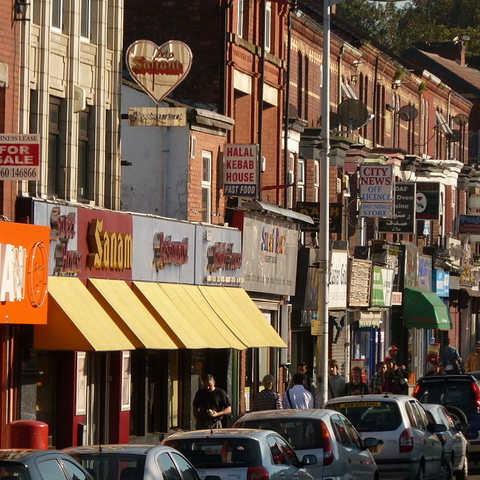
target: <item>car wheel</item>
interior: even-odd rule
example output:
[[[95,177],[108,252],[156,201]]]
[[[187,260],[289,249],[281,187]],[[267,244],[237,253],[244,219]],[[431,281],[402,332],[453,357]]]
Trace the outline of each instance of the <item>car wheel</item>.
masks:
[[[423,463],[421,463],[416,478],[416,480],[425,480],[425,472]]]
[[[469,472],[468,471],[468,457],[466,454],[464,458],[463,466],[462,470],[459,471],[455,473],[455,479],[458,480],[467,480]]]
[[[450,461],[444,460],[442,462],[440,471],[439,476],[440,480],[452,480],[453,478],[453,469],[452,464]]]
[[[445,407],[449,413],[450,413],[453,418],[455,423],[468,423],[467,418],[464,412],[460,409],[458,407],[445,405]]]

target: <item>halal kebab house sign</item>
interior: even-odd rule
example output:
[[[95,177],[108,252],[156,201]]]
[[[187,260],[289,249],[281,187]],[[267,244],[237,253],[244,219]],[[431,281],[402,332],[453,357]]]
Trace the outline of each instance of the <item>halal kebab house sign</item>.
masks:
[[[149,40],[138,40],[129,46],[126,53],[126,63],[132,77],[135,81],[152,99],[158,106],[153,108],[130,108],[128,116],[130,126],[186,126],[186,108],[159,108],[158,104],[175,88],[183,81],[190,71],[193,56],[190,49],[184,42],[173,40],[169,41],[159,46]]]
[[[30,180],[34,181],[39,179],[40,158],[39,151],[39,134],[0,134],[0,180]]]

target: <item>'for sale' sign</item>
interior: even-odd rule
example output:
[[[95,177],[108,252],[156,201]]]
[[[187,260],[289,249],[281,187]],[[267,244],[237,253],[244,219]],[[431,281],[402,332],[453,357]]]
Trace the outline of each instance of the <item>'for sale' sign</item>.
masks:
[[[258,145],[252,144],[225,144],[224,185],[224,193],[226,196],[239,197],[256,197],[258,185],[257,177],[258,167]]]
[[[39,180],[40,159],[39,150],[39,134],[0,134],[0,180],[28,180],[32,181]]]

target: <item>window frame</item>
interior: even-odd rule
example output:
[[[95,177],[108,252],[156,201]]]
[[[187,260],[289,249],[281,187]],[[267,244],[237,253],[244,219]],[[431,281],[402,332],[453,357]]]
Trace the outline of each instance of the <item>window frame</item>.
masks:
[[[201,183],[202,197],[202,208],[201,206],[202,221],[207,223],[211,223],[212,209],[212,177],[213,155],[211,151],[202,150],[202,179]],[[208,162],[207,169],[205,168],[206,164],[205,165],[206,160]]]

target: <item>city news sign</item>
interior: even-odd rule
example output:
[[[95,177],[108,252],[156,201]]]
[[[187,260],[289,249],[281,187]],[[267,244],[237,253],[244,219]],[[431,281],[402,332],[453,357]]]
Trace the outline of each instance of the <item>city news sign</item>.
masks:
[[[236,197],[256,197],[258,186],[258,145],[254,144],[226,144],[224,148],[224,192],[225,196]]]
[[[0,180],[23,180],[34,181],[39,180],[40,160],[40,146],[38,134],[0,134]]]
[[[360,166],[360,197],[361,203],[359,216],[365,217],[390,218],[393,216],[393,206],[394,182],[392,166],[388,165],[371,164],[367,163]]]

